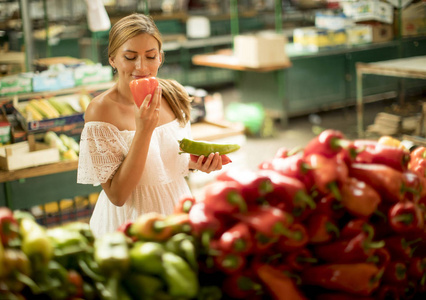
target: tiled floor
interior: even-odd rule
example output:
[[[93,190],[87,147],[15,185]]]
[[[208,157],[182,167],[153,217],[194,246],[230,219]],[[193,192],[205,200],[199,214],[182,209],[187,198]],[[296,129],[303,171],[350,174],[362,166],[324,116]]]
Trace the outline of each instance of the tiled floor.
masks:
[[[315,135],[312,129],[314,125],[324,128],[331,128],[341,130],[348,138],[352,139],[357,138],[357,119],[355,106],[352,106],[343,108],[299,117],[290,118],[286,127],[277,123],[275,136],[266,138],[262,138],[246,136],[240,150],[234,153],[229,155],[233,161],[233,163],[223,168],[240,167],[254,169],[263,161],[272,158],[278,149],[284,146],[288,148],[299,147],[304,147]],[[386,100],[365,105],[364,120],[365,125],[372,124],[377,113],[383,111],[392,104],[396,100]],[[193,190],[196,195],[202,191],[203,186],[214,179],[215,173],[207,174],[198,172],[190,175],[190,183]],[[219,91],[221,93],[225,110],[228,104],[234,101],[240,101],[238,90],[231,88],[227,88]]]

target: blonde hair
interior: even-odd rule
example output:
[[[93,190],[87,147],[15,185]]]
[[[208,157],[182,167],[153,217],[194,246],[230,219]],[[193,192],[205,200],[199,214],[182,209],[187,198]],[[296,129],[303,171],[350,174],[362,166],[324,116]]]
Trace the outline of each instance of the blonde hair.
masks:
[[[113,25],[109,33],[108,57],[114,57],[121,46],[128,40],[140,34],[147,33],[154,37],[157,41],[159,46],[159,50],[162,56],[162,64],[164,61],[164,53],[162,49],[162,37],[160,32],[151,17],[141,14],[135,13],[122,18]],[[183,86],[174,80],[168,79],[162,79],[158,78],[160,86],[162,87],[162,94],[170,106],[182,127],[190,120],[191,104],[191,99]]]
[[[162,89],[162,94],[164,98],[165,98],[172,109],[178,120],[182,127],[190,120],[191,104],[192,99],[189,96],[185,88],[175,80],[169,79],[159,79],[159,84]]]

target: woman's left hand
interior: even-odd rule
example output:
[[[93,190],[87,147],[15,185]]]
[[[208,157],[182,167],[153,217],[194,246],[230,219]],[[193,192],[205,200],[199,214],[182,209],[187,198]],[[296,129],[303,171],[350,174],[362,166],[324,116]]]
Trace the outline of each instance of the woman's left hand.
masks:
[[[221,170],[222,168],[222,158],[219,154],[219,152],[215,152],[217,153],[210,153],[209,155],[203,163],[204,157],[203,155],[199,156],[196,162],[190,160],[189,165],[189,169],[193,169],[201,171],[207,173],[209,173],[213,171]]]

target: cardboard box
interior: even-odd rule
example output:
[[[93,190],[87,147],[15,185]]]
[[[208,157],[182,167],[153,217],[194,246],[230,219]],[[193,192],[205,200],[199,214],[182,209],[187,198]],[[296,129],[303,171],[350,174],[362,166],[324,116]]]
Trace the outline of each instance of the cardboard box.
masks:
[[[393,40],[394,36],[394,29],[392,25],[379,22],[375,21],[370,21],[366,22],[362,22],[359,24],[371,26],[372,30],[372,42],[376,43],[380,42],[384,42]]]
[[[353,20],[342,13],[337,15],[332,14],[316,13],[315,18],[315,27],[323,29],[329,29],[334,30],[345,29],[345,28],[354,26],[354,22]]]
[[[345,2],[342,4],[343,10],[345,15],[352,18],[355,22],[362,21],[378,21],[389,24],[393,23],[394,12],[394,8],[391,4],[377,0],[360,0],[362,1],[350,2]]]
[[[61,161],[60,160],[59,150],[56,148],[52,148],[42,143],[34,143],[34,149],[30,149],[30,143],[26,141],[1,147],[0,148],[0,168],[9,171],[53,163]]]
[[[49,70],[38,73],[36,73],[32,76],[33,84],[33,92],[50,91],[58,90],[75,87],[75,84],[73,70],[68,68],[66,68],[57,71]]]
[[[319,51],[320,49],[333,48],[346,45],[347,41],[347,37],[345,29],[338,30],[334,30],[322,29],[315,27],[305,27],[303,28],[298,28],[294,29],[293,34],[293,42],[296,49],[301,50]]]
[[[103,66],[99,63],[94,65],[82,65],[74,68],[74,77],[76,86],[87,85],[99,83],[108,82],[112,80],[113,78],[112,68],[109,66]]]
[[[32,92],[32,81],[31,76],[27,73],[23,73],[21,74],[3,77],[0,78],[0,96],[5,96],[14,95],[22,93],[28,93]]]
[[[239,35],[234,38],[234,54],[241,65],[254,68],[278,65],[288,63],[289,59],[285,51],[285,46],[287,42],[287,39],[284,35],[273,32],[262,32],[257,34],[247,35]]]
[[[373,31],[372,26],[366,25],[354,25],[356,26],[349,27],[345,29],[347,36],[347,44],[350,45],[354,45],[367,44],[372,42],[373,40]]]
[[[80,123],[84,123],[84,112],[81,111],[81,108],[78,103],[78,99],[81,96],[77,94],[73,95],[68,95],[55,98],[60,101],[66,101],[77,111],[75,114],[51,119],[35,120],[26,120],[25,107],[29,101],[19,101],[16,99],[14,99],[14,105],[16,118],[21,125],[24,130],[30,133],[44,132],[53,128],[59,127],[64,128],[71,124]]]
[[[402,11],[401,19],[402,21],[401,32],[402,36],[411,36],[422,35],[426,34],[426,2],[423,1],[410,5]],[[397,29],[398,27],[398,22],[394,22]]]

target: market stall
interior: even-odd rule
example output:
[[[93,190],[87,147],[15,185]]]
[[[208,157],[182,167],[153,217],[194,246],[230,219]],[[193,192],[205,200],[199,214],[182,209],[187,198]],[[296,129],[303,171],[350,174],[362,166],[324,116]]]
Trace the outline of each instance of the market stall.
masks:
[[[326,130],[296,152],[283,148],[255,170],[233,168],[220,173],[213,182],[205,187],[203,197],[182,197],[170,216],[150,213],[123,224],[115,231],[94,238],[87,223],[74,222],[48,229],[38,225],[29,213],[0,208],[1,259],[4,267],[0,277],[4,284],[0,290],[2,296],[11,299],[22,297],[33,299],[68,299],[72,297],[89,299],[290,299],[424,299],[426,274],[425,261],[425,147],[419,147],[410,153],[398,140],[385,136],[378,141],[348,140],[337,130]]]

